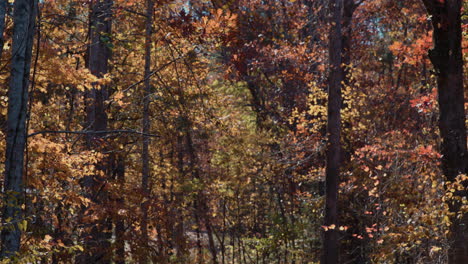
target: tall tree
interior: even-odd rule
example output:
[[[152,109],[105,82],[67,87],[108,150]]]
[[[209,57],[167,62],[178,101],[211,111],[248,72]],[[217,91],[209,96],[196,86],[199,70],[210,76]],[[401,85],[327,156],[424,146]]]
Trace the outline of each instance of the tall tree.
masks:
[[[114,262],[117,264],[125,264],[125,220],[122,216],[118,218],[115,224],[115,255]],[[114,170],[116,178],[120,186],[124,187],[125,179],[125,158],[120,154],[115,161],[115,170]],[[118,204],[123,207],[125,201],[122,193],[122,196],[117,199]]]
[[[434,48],[430,51],[429,55],[436,71],[437,79],[439,111],[439,128],[441,137],[442,169],[447,180],[452,183],[458,175],[468,173],[467,134],[465,124],[464,94],[463,79],[462,34],[461,14],[462,0],[423,0],[428,13],[431,17],[433,28],[433,34]],[[468,217],[466,213],[461,219],[454,216],[452,220],[452,235],[453,244],[449,254],[449,263],[468,263]],[[460,208],[459,204],[451,205],[451,211],[457,213]],[[466,192],[458,194],[461,196],[467,196]],[[466,188],[468,184],[464,182]]]
[[[338,212],[337,208],[338,202],[338,189],[341,158],[341,145],[340,141],[341,129],[341,118],[340,114],[341,106],[341,89],[343,80],[342,61],[342,32],[341,28],[343,0],[335,0],[330,2],[330,18],[331,25],[329,35],[329,59],[328,102],[327,111],[328,115],[327,128],[327,141],[326,186],[325,219],[324,223],[325,227],[324,238],[323,242],[324,252],[322,263],[329,264],[333,264],[338,263],[339,257],[339,246],[337,226],[338,226]]]
[[[109,61],[111,54],[111,37],[112,13],[113,0],[96,0],[90,2],[89,34],[90,42],[88,50],[88,54],[87,67],[94,76],[101,78],[109,72]],[[90,223],[89,230],[85,232],[86,238],[85,237],[86,250],[78,260],[81,263],[107,263],[111,260],[107,251],[110,247],[110,241],[112,230],[110,220],[105,216],[95,222]],[[93,131],[107,131],[108,127],[108,120],[105,101],[108,100],[108,93],[107,86],[94,83],[92,88],[86,94],[86,128]],[[105,199],[105,195],[103,189],[109,179],[109,175],[112,170],[108,157],[104,157],[102,162],[96,166],[97,173],[86,178],[84,182],[84,187],[88,189],[89,198],[98,205],[103,203]],[[88,148],[100,151],[104,151],[106,146],[103,141],[106,134],[102,133],[97,134],[89,133],[87,139]]]
[[[91,1],[90,28],[90,44],[88,52],[88,59],[87,66],[91,73],[100,79],[109,71],[109,60],[111,52],[110,46],[111,44],[110,40],[112,19],[112,0],[99,0],[95,1]],[[108,92],[105,86],[93,85],[94,86],[90,91],[88,95],[87,116],[87,128],[96,131],[105,131],[107,128],[107,118],[104,101],[108,98]],[[91,139],[96,135],[90,134]],[[92,143],[89,138],[88,144]]]
[[[8,0],[0,0],[0,59],[2,58],[3,52],[4,38],[3,36],[5,28],[5,22],[7,11],[8,4]]]
[[[21,207],[24,202],[23,197],[24,186],[23,185],[24,153],[27,134],[26,127],[28,103],[28,98],[29,80],[37,6],[37,0],[16,0],[14,4],[14,27],[10,82],[8,97],[7,136],[6,141],[5,173],[4,186],[4,200],[6,201],[3,213],[3,227],[1,235],[2,245],[1,254],[1,258],[13,256],[20,249],[20,243],[21,231],[19,227],[19,223],[24,220]]]
[[[145,79],[144,83],[143,104],[143,133],[146,135],[143,135],[142,158],[142,176],[141,181],[144,198],[144,201],[142,205],[143,217],[141,227],[143,247],[148,248],[148,220],[149,186],[150,168],[149,164],[150,160],[149,153],[149,146],[150,140],[148,135],[150,128],[150,119],[149,112],[151,88],[150,80],[151,62],[152,30],[154,7],[154,0],[147,0],[146,5],[145,39],[145,54],[144,75]]]

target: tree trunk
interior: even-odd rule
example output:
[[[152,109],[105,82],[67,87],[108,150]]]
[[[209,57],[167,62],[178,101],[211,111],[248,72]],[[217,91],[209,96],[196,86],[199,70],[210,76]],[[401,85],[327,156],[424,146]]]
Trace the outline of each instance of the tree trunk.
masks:
[[[335,0],[330,2],[331,20],[331,27],[329,35],[329,65],[328,108],[327,137],[328,135],[327,150],[326,179],[326,194],[325,217],[324,225],[330,228],[324,232],[323,244],[324,252],[322,263],[330,264],[334,264],[338,263],[339,257],[338,225],[338,214],[337,209],[339,176],[341,159],[340,155],[341,149],[340,139],[341,129],[341,118],[340,114],[341,106],[341,90],[343,79],[343,72],[341,67],[342,61],[342,37],[341,28],[343,0]]]
[[[468,173],[467,134],[465,124],[463,73],[461,13],[462,0],[447,0],[443,1],[433,0],[423,0],[432,21],[434,46],[429,55],[437,75],[438,94],[439,112],[439,128],[441,137],[442,169],[447,181],[452,182],[460,174]],[[466,214],[460,219],[452,216],[451,239],[453,243],[449,253],[449,263],[468,263],[468,218]],[[455,213],[460,209],[460,204],[450,204],[450,210]],[[467,196],[466,192],[457,194],[460,196]],[[465,189],[468,183],[464,182]]]
[[[88,51],[88,55],[87,66],[91,73],[99,78],[103,77],[109,70],[109,60],[111,53],[110,45],[111,41],[112,6],[113,0],[96,0],[90,2],[90,45]],[[110,219],[104,218],[88,224],[88,226],[91,230],[85,232],[85,252],[76,260],[80,263],[110,263],[110,241],[112,234],[112,224]],[[86,129],[97,131],[106,131],[108,127],[108,121],[106,111],[105,102],[108,98],[108,94],[107,87],[94,84],[91,90],[86,93]],[[84,178],[83,185],[87,190],[89,198],[98,205],[103,203],[106,199],[106,195],[103,188],[107,181],[111,171],[109,157],[104,157],[100,164],[96,164],[96,170],[105,172],[100,177],[98,173]],[[98,135],[90,133],[87,137],[87,144],[89,149],[94,149],[98,151],[105,151],[105,145],[102,138],[106,136],[104,133]]]
[[[345,67],[342,67],[343,75],[343,83],[345,87],[350,86],[351,82],[350,76],[351,72],[350,68],[351,66],[351,47],[352,25],[352,20],[354,12],[358,6],[353,0],[344,0],[343,6],[342,29],[342,35],[341,39],[342,43],[342,63]],[[352,153],[353,153],[351,140],[350,135],[344,133],[343,138],[344,145],[343,148],[342,155],[344,166],[346,167],[350,164],[351,158]],[[344,120],[344,129],[350,130],[351,126],[350,122]],[[343,102],[342,108],[345,109],[348,103]]]
[[[123,217],[119,215],[117,220],[115,224],[115,236],[116,236],[115,240],[116,246],[115,245],[116,250],[115,251],[116,255],[114,261],[117,264],[125,264],[125,221]],[[125,180],[125,161],[124,157],[119,155],[116,160],[115,170],[116,178],[118,182],[122,189],[124,188]],[[117,201],[122,207],[125,202],[123,195],[124,194],[120,194],[122,195]]]
[[[5,163],[4,194],[4,201],[6,201],[3,213],[3,226],[1,236],[2,243],[1,254],[2,258],[9,257],[18,252],[20,245],[21,230],[19,228],[18,223],[23,221],[23,217],[21,207],[23,203],[23,189],[24,152],[27,134],[26,128],[29,80],[37,5],[37,0],[16,0],[14,4],[14,27],[10,82],[7,122],[6,152]]]
[[[90,27],[90,36],[91,42],[89,47],[88,62],[87,66],[91,73],[97,77],[101,78],[108,72],[109,68],[108,62],[110,57],[111,52],[110,47],[111,41],[110,37],[111,33],[112,6],[113,4],[112,0],[99,0],[91,2]],[[107,114],[106,116],[104,101],[108,99],[108,93],[106,87],[98,87],[95,85],[91,90],[88,96],[87,115],[87,124],[88,128],[98,131],[103,131],[107,130]],[[88,140],[88,144],[92,145],[95,135],[90,134]]]
[[[4,36],[3,38],[5,27],[5,21],[7,10],[8,4],[8,0],[0,0],[0,61],[1,59],[3,54]]]
[[[154,2],[153,0],[146,0],[147,9],[146,12],[145,47],[145,60],[144,73],[145,79],[144,83],[143,104],[143,132],[145,135],[143,136],[142,157],[142,189],[144,197],[144,201],[142,204],[142,210],[143,214],[141,223],[142,241],[143,246],[147,251],[148,243],[148,210],[149,196],[150,192],[148,183],[150,174],[149,159],[149,137],[145,134],[148,134],[150,129],[149,109],[151,89],[150,83],[151,53],[151,48],[152,40],[151,42],[153,20]]]

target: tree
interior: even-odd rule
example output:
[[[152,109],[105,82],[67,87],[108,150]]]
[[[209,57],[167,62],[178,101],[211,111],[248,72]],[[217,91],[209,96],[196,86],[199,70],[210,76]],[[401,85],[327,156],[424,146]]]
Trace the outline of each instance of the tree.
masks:
[[[27,134],[26,127],[28,102],[29,79],[31,64],[32,52],[37,6],[37,1],[33,0],[16,0],[14,4],[14,14],[13,53],[11,64],[10,82],[8,96],[8,107],[6,148],[5,167],[4,190],[4,199],[8,202],[4,205],[3,214],[3,228],[1,234],[2,245],[1,256],[2,258],[14,256],[20,250],[20,240],[21,236],[20,223],[25,221],[22,211],[22,207],[24,203],[23,195],[24,189],[23,183],[24,163],[24,152]]]
[[[330,24],[331,24],[329,36],[329,66],[328,89],[327,124],[327,149],[326,166],[325,217],[324,221],[325,229],[323,241],[324,253],[322,263],[331,264],[339,262],[339,249],[338,230],[336,229],[338,225],[338,188],[340,175],[341,157],[341,113],[341,89],[343,80],[342,59],[342,34],[341,30],[343,1],[341,0],[330,1]]]
[[[1,0],[0,3],[0,59],[2,58],[3,52],[4,38],[3,36],[5,28],[5,21],[8,8],[8,0]]]
[[[113,0],[99,0],[90,2],[89,27],[89,44],[87,58],[87,67],[91,73],[98,78],[103,78],[109,71],[109,62],[111,54],[111,37],[112,13]],[[93,263],[95,262],[106,263],[110,262],[110,252],[107,251],[110,247],[110,239],[112,235],[112,224],[108,216],[104,215],[103,217],[86,225],[88,229],[84,231],[86,250],[78,259],[78,263]],[[104,131],[108,130],[108,119],[106,111],[106,102],[109,98],[107,85],[103,85],[99,83],[95,82],[89,90],[85,92],[86,122],[85,128],[94,131]],[[83,185],[88,193],[88,198],[97,205],[103,204],[107,198],[104,188],[106,184],[110,181],[112,169],[109,155],[104,155],[103,159],[96,167],[95,174],[87,176],[83,181]],[[104,152],[107,146],[105,140],[106,133],[97,134],[89,133],[86,142],[88,148]],[[96,213],[95,208],[89,212]]]
[[[440,114],[439,119],[439,127],[441,139],[442,169],[447,181],[454,182],[459,174],[468,174],[467,135],[465,121],[463,74],[462,39],[461,11],[463,1],[459,0],[423,0],[424,4],[431,19],[433,31],[434,48],[430,51],[429,55],[437,75],[438,102]],[[468,263],[468,257],[468,217],[465,212],[460,219],[456,216],[460,208],[460,202],[455,202],[451,207],[451,211],[456,214],[452,218],[453,224],[451,232],[453,243],[449,256],[449,263]],[[467,193],[464,191],[457,194],[461,197],[468,197]],[[468,182],[464,181],[464,186],[468,188]]]
[[[150,114],[149,110],[151,93],[151,85],[150,81],[151,67],[151,57],[152,35],[154,8],[154,0],[146,0],[145,41],[144,71],[145,82],[144,80],[143,107],[143,120],[142,118],[143,133],[148,134],[150,130]],[[148,248],[148,207],[149,201],[145,201],[149,198],[150,193],[149,184],[150,173],[149,136],[145,135],[143,136],[142,157],[142,171],[141,186],[144,200],[142,204],[142,208],[143,214],[141,222],[142,242],[144,248]],[[142,260],[145,262],[148,260]]]
[[[454,213],[466,209],[462,183],[468,176],[460,175],[449,183],[440,165],[441,154],[436,147],[441,136],[435,123],[439,114],[437,103],[437,76],[431,72],[428,50],[434,45],[430,17],[422,1],[369,0],[309,1],[270,0],[204,1],[55,0],[38,2],[41,11],[35,40],[26,128],[27,134],[21,201],[23,216],[17,226],[21,233],[20,250],[13,261],[23,263],[125,263],[134,261],[144,263],[363,263],[447,263],[452,239],[449,235]],[[8,13],[5,18],[3,65],[12,54],[13,17]],[[0,89],[0,125],[7,119],[8,89]],[[0,84],[7,88],[11,77],[5,66],[0,69]],[[1,140],[0,152],[7,150],[6,140]],[[8,201],[0,200],[1,206],[12,206]],[[7,136],[3,127],[0,137]]]

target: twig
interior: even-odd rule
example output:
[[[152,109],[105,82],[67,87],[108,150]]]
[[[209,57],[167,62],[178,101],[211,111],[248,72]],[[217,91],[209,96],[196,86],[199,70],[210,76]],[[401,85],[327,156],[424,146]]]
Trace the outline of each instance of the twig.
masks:
[[[178,60],[182,59],[183,58],[182,56],[180,57],[174,58],[174,59],[162,65],[158,68],[155,70],[154,70],[143,79],[137,82],[132,84],[126,88],[126,89],[122,91],[125,92],[138,85],[144,82],[149,79],[154,75],[165,68]]]

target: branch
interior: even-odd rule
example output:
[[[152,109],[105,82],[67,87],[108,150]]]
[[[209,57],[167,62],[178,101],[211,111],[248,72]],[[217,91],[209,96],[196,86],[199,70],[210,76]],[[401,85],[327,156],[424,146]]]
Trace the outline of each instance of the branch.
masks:
[[[140,132],[141,131],[131,130],[118,130],[98,131],[75,131],[57,130],[59,131],[51,130],[43,130],[45,131],[40,131],[29,134],[28,137],[32,137],[37,135],[50,134],[79,134],[83,135],[96,134],[119,134],[123,133],[130,134],[136,134],[144,136],[155,137],[159,137],[158,135]]]
[[[126,89],[122,91],[125,92],[134,87],[144,82],[149,79],[154,75],[168,66],[177,61],[183,58],[183,56],[179,57],[178,57],[160,66],[160,67],[155,70],[154,70],[143,79],[137,82],[132,84],[126,88]]]
[[[147,15],[133,10],[129,8],[123,7],[121,7],[119,8],[127,12],[138,15],[144,17],[148,16]]]

